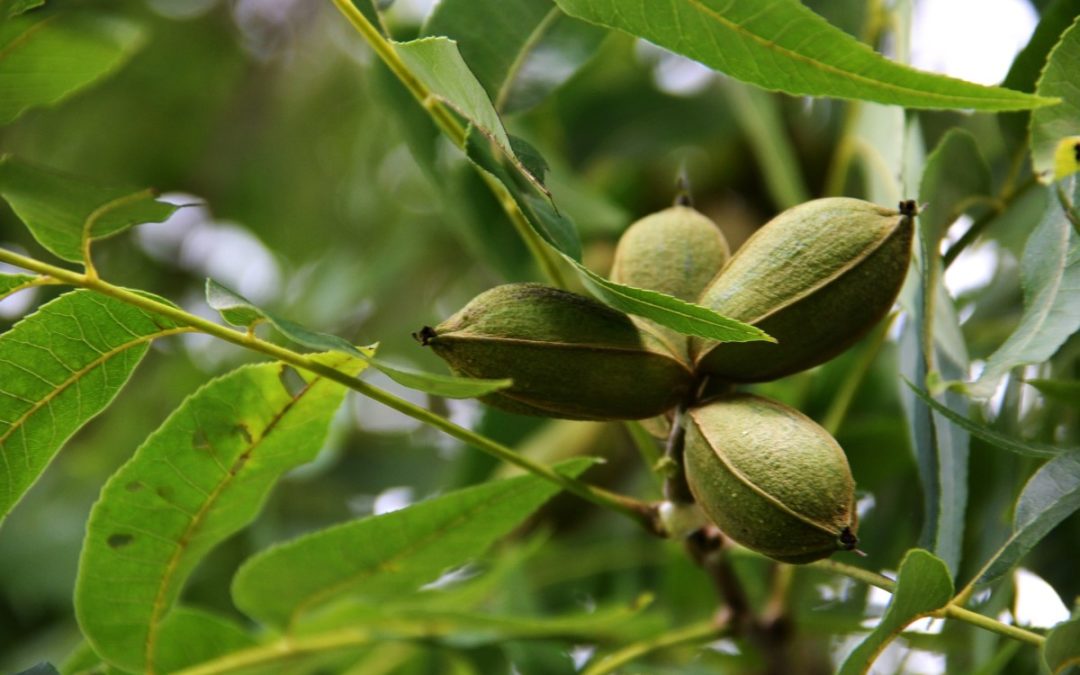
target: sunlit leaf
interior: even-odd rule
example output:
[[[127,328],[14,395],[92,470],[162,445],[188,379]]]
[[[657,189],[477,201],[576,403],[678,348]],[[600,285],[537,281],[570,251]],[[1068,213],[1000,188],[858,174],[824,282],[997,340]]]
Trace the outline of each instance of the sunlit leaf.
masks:
[[[1080,509],[1080,450],[1059,455],[1042,466],[1026,483],[1016,504],[1012,534],[985,565],[977,577],[977,583],[984,584],[992,582],[1008,572],[1051,530],[1063,520]]]
[[[85,178],[58,172],[6,156],[0,158],[0,194],[43,246],[62,259],[74,262],[82,261],[88,240],[96,240],[114,235],[136,224],[164,221],[179,207],[158,201],[152,190],[139,190],[103,185]]]
[[[189,330],[170,320],[88,291],[75,291],[46,304],[0,336],[0,460],[0,522],[37,479],[68,438],[110,403],[147,351],[151,340]]]
[[[1032,441],[1019,441],[973,421],[957,413],[934,399],[926,392],[913,385],[910,381],[904,381],[917,397],[939,414],[947,418],[976,437],[996,447],[1024,456],[1040,458],[1056,457],[1062,453],[1071,451],[1071,449],[1057,447]]]
[[[1054,180],[1061,180],[1080,171],[1080,135],[1060,139],[1054,153],[1054,163],[1053,176]]]
[[[20,14],[36,3],[16,2],[13,16],[0,23],[0,124],[9,123],[30,107],[54,104],[119,68],[144,42],[144,30],[129,20],[109,16],[100,12],[76,11],[38,11]]]
[[[1080,240],[1058,202],[1052,200],[1045,216],[1028,239],[1021,262],[1021,281],[1024,292],[1024,311],[1016,330],[988,359],[985,368],[971,388],[973,395],[986,398],[993,393],[1003,375],[1016,366],[1042,362],[1050,358],[1068,338],[1080,328]]]
[[[511,386],[512,381],[507,379],[480,379],[404,370],[390,365],[374,357],[340,337],[311,330],[293,321],[279,317],[253,305],[250,301],[209,278],[206,285],[206,294],[208,305],[220,312],[225,320],[236,325],[246,327],[264,319],[287,338],[297,344],[317,350],[342,352],[362,359],[403,386],[438,396],[453,398],[467,398],[478,397]]]
[[[555,0],[569,15],[630,33],[744,81],[787,94],[860,99],[915,108],[952,108],[986,110],[1020,110],[1051,103],[1047,99],[996,87],[987,87],[943,76],[918,71],[889,60],[836,27],[795,0],[773,0],[766,4],[708,0],[668,0],[646,5],[637,0]]]
[[[1053,181],[1055,172],[1055,155],[1063,139],[1080,135],[1080,91],[1076,86],[1076,73],[1080,71],[1080,17],[1063,33],[1057,44],[1050,53],[1037,85],[1036,92],[1040,96],[1061,98],[1062,104],[1032,111],[1030,123],[1030,138],[1033,170],[1045,182]]]
[[[233,598],[238,607],[254,618],[280,628],[290,627],[307,613],[350,594],[378,601],[413,591],[445,571],[477,557],[560,490],[546,479],[528,475],[501,481],[489,482],[428,500],[397,511],[338,525],[274,547],[246,561],[233,580]],[[561,465],[558,471],[575,477],[594,461],[579,459]]]
[[[840,675],[858,675],[868,672],[874,661],[891,640],[898,636],[909,623],[932,613],[948,604],[952,597],[954,590],[949,569],[942,560],[921,549],[913,549],[906,554],[901,564],[893,596],[880,622],[868,636],[851,652],[839,671]]]
[[[108,481],[90,515],[77,577],[75,597],[76,615],[85,636],[107,662],[128,670],[142,671],[161,658],[165,621],[191,571],[212,548],[253,520],[279,477],[286,471],[313,459],[320,449],[332,417],[345,394],[344,386],[310,373],[296,371],[278,362],[243,367],[210,382],[191,395]],[[363,368],[363,360],[336,353],[314,357],[335,368],[354,374]]]
[[[566,16],[549,0],[444,0],[437,5],[423,28],[423,34],[446,36],[456,41],[463,58],[484,88],[497,109],[508,113],[523,110],[536,104],[573,75],[593,54],[607,33],[598,27]]]
[[[1057,675],[1064,672],[1071,667],[1080,666],[1080,618],[1057,624],[1047,636],[1041,650],[1044,663],[1053,675]]]

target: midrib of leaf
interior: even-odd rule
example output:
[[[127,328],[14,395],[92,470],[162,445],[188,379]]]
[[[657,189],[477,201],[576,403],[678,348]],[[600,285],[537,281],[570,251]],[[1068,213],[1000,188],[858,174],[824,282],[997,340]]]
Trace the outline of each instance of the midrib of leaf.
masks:
[[[467,520],[475,513],[498,504],[514,494],[510,489],[504,489],[501,493],[473,506],[459,514],[453,519],[419,539],[412,540],[409,546],[398,551],[391,556],[350,575],[343,580],[316,592],[298,604],[289,617],[286,632],[291,632],[301,614],[310,606],[370,576],[383,569],[388,569],[403,558],[421,549],[434,539]]]
[[[88,215],[84,222],[81,240],[82,244],[84,262],[89,267],[91,263],[90,254],[90,246],[93,239],[93,227],[101,217],[116,209],[145,198],[154,196],[154,191],[150,189],[144,189],[111,200],[98,207]]]
[[[10,361],[7,363],[46,383],[53,389],[39,400],[33,403],[27,411],[11,423],[11,427],[0,436],[0,451],[15,431],[20,430],[27,420],[44,407],[48,405],[58,396],[88,373],[118,354],[131,348],[158,338],[193,331],[191,327],[179,327],[144,336],[138,336],[134,339],[105,352],[81,369],[72,372],[68,378],[59,384],[55,385],[34,372]],[[10,473],[10,466],[7,452],[0,452],[0,457],[3,457],[5,469]],[[10,482],[6,482],[8,496],[12,494]],[[39,345],[29,345],[51,351]],[[60,364],[65,362],[53,355]],[[25,401],[23,397],[16,397]],[[117,325],[123,325],[117,321]]]
[[[540,42],[544,35],[562,11],[556,6],[552,8],[536,27],[532,33],[522,46],[508,70],[494,102],[495,109],[499,112],[503,110],[518,73],[535,46]]]
[[[691,322],[702,322],[712,326],[728,329],[732,327],[728,322],[699,317],[682,309],[681,305],[677,307],[667,307],[641,297],[632,296],[621,291],[618,285],[601,277],[565,254],[561,254],[566,260],[585,273],[590,280],[603,288],[608,292],[621,298],[630,303],[640,304],[663,311],[669,312],[682,317]],[[749,326],[763,336],[760,340],[776,343],[775,339],[753,326]],[[735,320],[731,320],[738,328],[742,323]],[[634,289],[653,293],[647,289]],[[680,301],[684,304],[693,304]]]
[[[46,18],[35,24],[14,39],[7,45],[0,50],[0,62],[6,58],[19,47],[47,25],[56,19],[61,14],[56,14]]]
[[[789,58],[805,63],[814,68],[858,82],[903,93],[911,93],[944,101],[953,100],[970,100],[976,103],[990,101],[1005,104],[1013,103],[1011,98],[996,98],[984,96],[978,97],[962,94],[941,94],[922,89],[907,87],[875,79],[822,62],[780,45],[772,40],[759,35],[706,6],[699,0],[685,0],[690,4],[734,32],[745,36],[767,49],[775,51]],[[766,6],[760,10],[759,14],[769,11],[770,7]],[[857,49],[863,49],[861,42]],[[676,7],[674,14],[679,15]],[[873,52],[867,46],[866,50]]]
[[[181,559],[212,506],[215,504],[262,441],[268,437],[280,421],[311,389],[323,377],[316,377],[310,381],[277,413],[272,417],[257,440],[252,440],[248,448],[233,461],[224,477],[207,496],[199,510],[191,517],[191,521],[179,538],[174,542],[176,546],[165,567],[151,610],[145,646],[145,661],[148,674],[154,672],[153,658],[155,654],[158,634],[161,626],[161,618],[166,609],[166,596],[172,579],[175,574]]]

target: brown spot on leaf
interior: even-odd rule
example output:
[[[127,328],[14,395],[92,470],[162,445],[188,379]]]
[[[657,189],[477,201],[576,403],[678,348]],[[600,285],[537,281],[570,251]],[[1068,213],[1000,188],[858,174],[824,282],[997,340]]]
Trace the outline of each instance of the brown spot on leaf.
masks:
[[[255,441],[248,426],[246,423],[241,422],[236,425],[235,428],[243,437],[247,445],[250,445]]]
[[[145,485],[138,481],[133,481],[128,483],[125,487],[127,491],[132,492],[137,492],[143,489]]]
[[[118,533],[114,533],[107,538],[107,543],[110,547],[115,549],[124,547],[131,543],[134,539],[134,536],[130,534]]]

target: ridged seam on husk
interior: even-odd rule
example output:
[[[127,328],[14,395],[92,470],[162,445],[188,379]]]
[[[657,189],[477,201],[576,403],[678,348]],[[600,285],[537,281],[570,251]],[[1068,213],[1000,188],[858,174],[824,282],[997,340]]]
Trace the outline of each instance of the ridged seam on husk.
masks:
[[[826,285],[843,276],[859,265],[889,242],[896,236],[903,231],[902,224],[905,219],[910,220],[910,216],[895,212],[896,216],[882,216],[884,217],[897,217],[897,225],[893,227],[888,236],[881,238],[876,246],[868,247],[857,257],[851,260],[827,277],[800,293],[792,296],[785,303],[778,305],[766,313],[750,319],[742,319],[743,323],[754,324],[764,321],[781,310],[794,305],[818,291]],[[755,238],[763,230],[759,231],[744,243],[736,253],[708,284],[702,294],[702,298],[732,263],[736,261],[740,253],[748,248]]]
[[[742,484],[787,514],[827,534],[838,537],[842,534],[844,528],[834,529],[805,516],[790,508],[777,497],[765,491],[751,481],[745,474],[730,463],[727,458],[717,451],[713,443],[705,433],[701,431],[702,427],[696,415],[696,410],[690,410],[690,416],[698,427],[699,434],[728,471]],[[846,465],[846,457],[833,440],[829,445],[835,454],[838,450]],[[850,519],[853,502],[848,507],[848,514]],[[769,402],[770,407],[774,407],[771,402]]]
[[[692,378],[692,371],[688,364],[674,356],[651,350],[589,345],[581,343],[566,343],[547,341],[537,341],[518,338],[500,338],[489,336],[469,336],[447,333],[430,338],[429,344],[434,344],[440,340],[466,342],[497,342],[545,349],[550,348],[570,349],[582,352],[638,354],[650,358],[668,359],[678,365]],[[525,404],[531,407],[553,413],[557,416],[565,413],[542,399],[534,399],[512,388],[498,391],[495,395]],[[468,377],[480,377],[458,364],[455,368],[459,374]]]
[[[581,351],[589,351],[601,353],[626,353],[671,360],[685,370],[688,374],[692,374],[691,367],[673,354],[666,354],[644,348],[638,349],[614,346],[604,346],[590,345],[578,342],[566,342],[531,340],[523,338],[506,338],[487,335],[468,335],[452,333],[439,334],[429,339],[428,344],[433,345],[444,340],[448,342],[492,342],[511,345],[516,344],[529,347],[570,349]],[[652,337],[657,338],[654,332]]]

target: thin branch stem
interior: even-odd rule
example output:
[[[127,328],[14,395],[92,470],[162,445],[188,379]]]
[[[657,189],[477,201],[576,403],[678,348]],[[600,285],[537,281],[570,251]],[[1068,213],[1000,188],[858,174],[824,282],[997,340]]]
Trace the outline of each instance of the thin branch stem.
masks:
[[[411,70],[394,48],[394,43],[386,38],[355,6],[350,0],[331,0],[335,6],[357,31],[378,57],[413,96],[442,132],[458,147],[464,149],[467,143],[468,132],[454,114],[428,86]],[[481,172],[482,179],[495,196],[542,272],[550,282],[561,288],[566,288],[567,284],[556,257],[532,227],[516,202],[501,182],[486,172]]]
[[[954,604],[950,604],[934,613],[934,617],[957,619],[995,633],[1040,647],[1045,641],[1045,637],[1031,631],[1004,623]],[[896,582],[882,575],[861,568],[826,559],[810,563],[810,566],[842,575],[877,587],[892,593],[896,591]]]
[[[675,409],[666,444],[664,458],[670,463],[668,475],[664,482],[664,494],[665,498],[677,503],[689,504],[693,503],[694,499],[687,482],[684,463],[685,420],[686,412],[685,406],[681,405]]]
[[[261,339],[249,332],[234,330],[176,307],[84,274],[52,265],[0,248],[0,261],[42,274],[71,285],[88,289],[152,313],[170,318],[177,322],[249,350],[256,351],[293,366],[324,376],[406,415],[438,429],[495,457],[545,479],[586,500],[632,518],[652,532],[657,532],[655,509],[647,503],[599,488],[562,474],[482,435],[458,425],[439,415],[311,358],[306,355]]]
[[[290,661],[303,655],[326,653],[365,646],[375,640],[370,631],[351,628],[309,637],[297,638],[284,638],[259,646],[232,652],[216,659],[180,671],[177,675],[215,675],[232,672],[243,671],[260,666],[264,667],[275,664],[282,668]]]
[[[990,200],[991,210],[974,222],[955,243],[946,250],[942,257],[943,269],[947,269],[955,260],[961,252],[974,242],[983,231],[1002,213],[1007,209],[1011,202],[1021,196],[1029,189],[1037,185],[1037,179],[1032,175],[1026,182],[1014,188],[1011,181],[1007,181],[998,196]]]
[[[730,632],[730,628],[726,625],[709,620],[672,630],[653,638],[632,644],[622,649],[607,655],[584,670],[582,675],[605,675],[615,672],[622,667],[648,654],[673,647],[710,641],[721,638]]]

